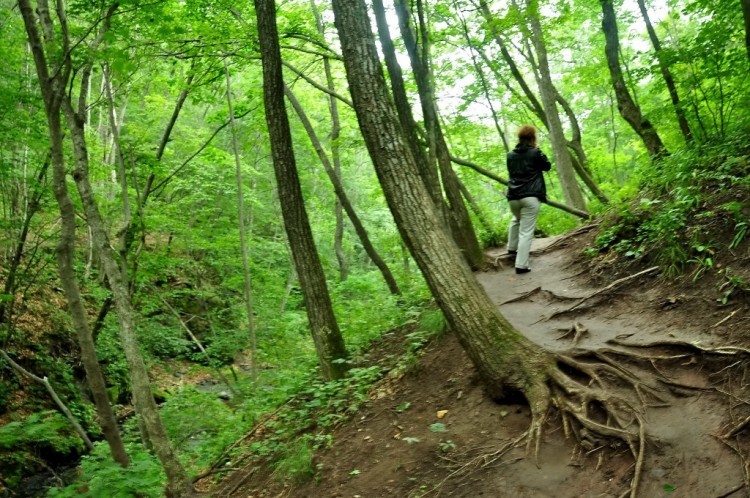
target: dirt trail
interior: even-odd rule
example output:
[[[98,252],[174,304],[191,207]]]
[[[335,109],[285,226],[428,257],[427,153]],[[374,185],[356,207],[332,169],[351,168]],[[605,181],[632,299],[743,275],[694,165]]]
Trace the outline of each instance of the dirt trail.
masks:
[[[373,393],[373,399],[354,421],[336,430],[333,445],[316,456],[319,473],[317,480],[300,485],[256,482],[237,488],[230,496],[345,497],[349,498],[441,496],[466,497],[627,497],[634,468],[633,459],[626,445],[603,441],[591,436],[581,446],[564,437],[559,419],[548,424],[538,462],[526,457],[525,448],[512,445],[525,431],[531,418],[524,404],[497,405],[485,396],[470,363],[453,336],[449,334],[429,347],[418,368],[401,378],[384,380]],[[574,347],[571,336],[559,338],[576,323],[586,329],[576,347],[587,349],[613,348],[606,341],[617,338],[638,344],[677,340],[707,346],[714,345],[721,330],[746,323],[747,308],[718,327],[713,327],[729,310],[678,294],[649,275],[590,300],[580,311],[548,318],[609,283],[593,287],[582,272],[579,240],[571,239],[535,239],[531,273],[516,276],[509,261],[500,258],[498,270],[479,273],[477,278],[510,322],[529,338],[551,350],[564,351]],[[721,381],[707,375],[709,364],[701,358],[684,357],[668,373],[668,378],[691,385],[713,387],[705,390],[679,390],[680,396],[670,395],[668,407],[648,408],[645,414],[649,438],[638,496],[714,498],[750,496],[743,474],[744,459],[716,436],[741,415],[731,411],[729,398],[716,390],[726,391],[746,382]],[[746,362],[741,362],[724,371],[745,373]],[[505,251],[489,252],[491,260]],[[441,419],[437,416],[440,410],[448,410]]]

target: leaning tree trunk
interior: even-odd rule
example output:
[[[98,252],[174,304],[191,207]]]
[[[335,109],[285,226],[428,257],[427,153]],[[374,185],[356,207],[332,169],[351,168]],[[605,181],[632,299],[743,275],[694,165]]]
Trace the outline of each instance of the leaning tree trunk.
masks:
[[[448,208],[444,200],[437,170],[430,161],[420,142],[417,127],[407,95],[403,78],[402,70],[398,61],[394,44],[391,37],[384,7],[382,0],[373,0],[373,7],[381,46],[388,71],[394,102],[399,119],[411,152],[418,165],[420,173],[433,202],[438,209],[438,214],[445,225],[449,226],[449,217]]]
[[[620,67],[619,50],[619,38],[615,12],[612,0],[601,0],[603,14],[602,23],[602,28],[605,35],[605,52],[619,111],[621,115],[639,136],[643,142],[650,156],[656,158],[668,153],[665,148],[656,130],[650,122],[643,117],[640,109],[632,98],[628,90]]]
[[[76,164],[73,174],[91,232],[94,244],[99,252],[103,268],[108,280],[119,322],[121,343],[128,365],[135,409],[147,433],[148,440],[164,468],[167,478],[167,495],[171,497],[193,496],[194,491],[190,480],[178,459],[169,440],[152,393],[148,372],[142,356],[136,335],[136,320],[130,297],[127,275],[123,274],[111,244],[90,183],[88,161],[88,153],[85,139],[84,118],[80,113],[85,110],[85,105],[75,112],[69,100],[65,100],[63,104],[71,136]]]
[[[288,117],[286,113],[280,49],[276,24],[274,0],[255,0],[258,31],[262,59],[264,86],[264,100],[275,173],[285,226],[304,299],[312,334],[323,376],[327,379],[341,378],[347,372],[347,354],[342,336],[335,318],[322,266],[315,245],[305,207],[297,172]]]
[[[452,234],[470,267],[476,269],[482,265],[484,258],[483,252],[475,233],[467,208],[460,190],[458,177],[452,167],[449,150],[438,117],[438,111],[435,101],[434,86],[429,64],[429,34],[424,23],[424,12],[420,11],[419,35],[422,43],[418,47],[410,21],[411,15],[408,6],[404,0],[396,0],[395,5],[403,40],[409,55],[418,90],[431,153],[433,152],[436,159],[449,209],[449,221]],[[418,0],[418,7],[423,6]]]
[[[556,103],[556,91],[552,82],[545,44],[539,18],[538,4],[535,0],[531,0],[528,6],[529,14],[528,18],[531,26],[532,39],[538,59],[539,79],[539,88],[546,117],[555,161],[555,165],[566,202],[575,208],[586,211],[586,204],[582,192],[577,182],[570,154],[566,146],[566,141]]]
[[[347,196],[340,178],[331,164],[308,118],[296,97],[289,88],[285,86],[285,93],[296,112],[305,129],[320,160],[333,186],[337,199],[342,206],[353,225],[367,255],[380,271],[392,295],[401,295],[401,291],[392,273],[373,245],[365,228]]]
[[[341,43],[346,71],[358,122],[389,206],[399,230],[450,325],[475,365],[490,394],[500,398],[507,389],[523,391],[530,401],[532,412],[541,416],[549,406],[545,372],[549,367],[551,357],[516,331],[500,313],[476,280],[461,256],[458,248],[441,224],[424,186],[419,177],[416,164],[401,131],[396,112],[389,97],[371,31],[366,6],[363,0],[333,0],[334,14]]]
[[[644,0],[637,0],[637,1],[656,55],[660,70],[668,90],[678,121],[681,130],[686,143],[692,142],[692,133],[679,97],[672,73],[662,51],[661,43],[651,22],[649,17],[647,8]],[[750,4],[750,0],[743,0],[744,3]],[[748,16],[750,12],[746,12],[746,21]]]
[[[127,466],[129,461],[109,399],[104,378],[96,354],[94,340],[88,325],[88,317],[81,297],[80,288],[74,269],[74,255],[76,223],[75,218],[75,210],[67,189],[62,124],[60,108],[66,89],[66,85],[71,73],[71,66],[67,64],[52,76],[49,72],[47,58],[37,26],[37,19],[28,0],[20,0],[19,5],[26,28],[36,67],[47,116],[53,174],[53,189],[61,214],[61,233],[57,248],[57,258],[59,274],[81,351],[81,357],[100,423],[114,460],[123,466]],[[39,9],[40,15],[39,21],[48,35],[52,32],[52,22],[46,9]],[[62,47],[67,51],[67,39]]]

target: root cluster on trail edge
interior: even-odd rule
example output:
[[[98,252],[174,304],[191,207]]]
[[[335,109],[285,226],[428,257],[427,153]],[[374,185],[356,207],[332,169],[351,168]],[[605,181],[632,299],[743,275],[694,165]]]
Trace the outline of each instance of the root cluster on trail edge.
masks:
[[[634,471],[629,490],[624,495],[637,496],[649,436],[645,413],[647,409],[670,406],[672,397],[699,390],[713,390],[735,399],[737,407],[741,405],[747,410],[750,404],[746,397],[736,396],[712,385],[700,386],[680,383],[664,375],[659,363],[671,363],[673,368],[685,368],[699,363],[706,364],[711,360],[721,368],[712,373],[704,373],[708,377],[719,375],[734,367],[746,367],[750,349],[731,346],[711,348],[679,341],[666,341],[643,345],[614,340],[608,342],[617,347],[594,350],[573,349],[563,353],[551,354],[554,362],[547,372],[547,392],[540,395],[548,398],[540,400],[538,391],[527,396],[533,409],[530,429],[522,436],[527,446],[527,454],[537,457],[545,425],[552,416],[560,416],[565,437],[573,437],[587,454],[624,443],[629,449],[634,459]],[[729,440],[750,427],[750,414],[735,422],[716,436],[736,452],[747,465],[739,445],[732,445]],[[750,475],[745,471],[745,485],[750,487]]]

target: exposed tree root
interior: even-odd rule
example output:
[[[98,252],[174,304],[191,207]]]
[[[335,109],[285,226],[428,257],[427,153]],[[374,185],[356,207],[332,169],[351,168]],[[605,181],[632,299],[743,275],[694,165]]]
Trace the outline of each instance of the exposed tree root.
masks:
[[[500,304],[501,306],[504,305],[524,300],[542,291],[541,285],[540,287],[537,287],[514,298],[512,298],[501,303]]]
[[[599,226],[601,220],[597,220],[597,221],[591,224],[584,226],[560,236],[549,245],[541,249],[532,251],[532,254],[543,254],[551,251],[551,250],[559,248],[559,246],[566,242],[570,239],[582,234],[586,233]]]
[[[634,274],[624,277],[613,282],[603,288],[593,292],[582,298],[572,306],[566,309],[558,311],[550,315],[546,320],[549,320],[560,315],[572,312],[581,309],[582,305],[593,297],[608,293],[624,284],[641,276],[655,272],[660,268],[655,266]]]
[[[557,336],[557,340],[566,339],[571,338],[573,345],[577,345],[581,338],[588,334],[588,329],[579,322],[577,320],[574,324],[567,328],[563,328],[557,329],[564,333],[558,337]]]

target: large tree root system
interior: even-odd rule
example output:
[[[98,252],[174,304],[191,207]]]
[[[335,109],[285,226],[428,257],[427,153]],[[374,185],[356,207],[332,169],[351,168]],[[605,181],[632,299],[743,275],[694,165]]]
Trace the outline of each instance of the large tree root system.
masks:
[[[623,496],[636,497],[643,468],[645,454],[650,443],[657,443],[649,435],[645,414],[647,409],[669,406],[673,397],[689,395],[701,390],[714,390],[732,398],[733,413],[750,409],[750,400],[719,387],[718,375],[726,379],[731,369],[745,369],[750,350],[738,347],[722,347],[712,348],[676,341],[643,345],[611,341],[616,348],[593,351],[574,349],[564,353],[553,353],[544,388],[529,389],[526,393],[532,409],[532,422],[525,439],[528,454],[537,457],[546,423],[554,416],[559,416],[566,437],[573,437],[584,451],[591,452],[626,445],[634,459],[634,470],[629,489]],[[745,463],[746,484],[750,485],[750,471],[738,443],[733,445],[731,440],[750,427],[750,414],[743,414],[716,436],[735,451]],[[700,366],[707,381],[704,386],[684,383],[667,376],[663,372],[695,367]],[[738,386],[744,391],[747,386],[743,379]]]

